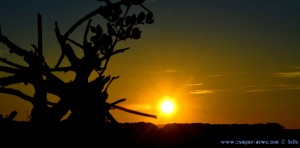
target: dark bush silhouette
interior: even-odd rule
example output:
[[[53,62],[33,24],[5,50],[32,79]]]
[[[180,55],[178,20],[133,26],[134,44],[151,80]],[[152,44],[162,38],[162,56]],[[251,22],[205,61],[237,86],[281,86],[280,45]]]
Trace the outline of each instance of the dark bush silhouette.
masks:
[[[57,39],[61,48],[61,54],[55,66],[51,68],[45,61],[43,51],[42,25],[42,16],[38,13],[38,41],[37,45],[32,44],[33,50],[27,50],[20,47],[14,43],[1,33],[0,27],[0,42],[7,46],[10,50],[9,52],[23,58],[27,66],[18,64],[1,57],[0,61],[7,66],[0,66],[0,71],[13,75],[0,78],[0,92],[17,96],[24,100],[29,101],[33,106],[30,116],[30,122],[34,126],[54,126],[61,125],[62,118],[68,111],[72,111],[70,115],[63,123],[67,125],[76,127],[80,126],[89,127],[95,127],[104,126],[107,122],[118,126],[118,123],[110,113],[109,110],[113,108],[144,116],[156,118],[156,116],[138,112],[118,106],[117,104],[126,100],[125,98],[112,103],[107,103],[108,95],[107,90],[113,80],[120,78],[117,76],[104,75],[104,73],[112,56],[127,51],[129,47],[120,49],[116,49],[116,45],[120,42],[130,39],[140,39],[142,31],[137,26],[145,24],[152,24],[154,21],[152,12],[143,5],[144,0],[121,0],[117,2],[112,2],[109,0],[100,0],[99,8],[92,11],[72,25],[64,34],[60,28],[58,22],[55,22],[55,31]],[[21,91],[7,87],[13,84],[19,83],[30,84],[34,87],[34,96],[28,96]],[[75,79],[69,82],[65,82],[52,73],[57,72],[68,72],[71,71],[76,74]],[[81,43],[72,39],[70,35],[85,23],[86,27],[83,36],[83,40]],[[100,15],[106,23],[106,26],[101,26],[102,22],[92,26],[92,19]],[[57,103],[49,102],[46,94],[54,94],[60,99]],[[77,56],[75,53],[74,46],[78,47],[83,51],[83,55]],[[89,82],[88,80],[92,72],[97,72],[98,76],[93,80]],[[61,64],[65,58],[71,65],[62,67]],[[137,13],[130,14],[129,10],[134,7],[140,11],[135,11]]]

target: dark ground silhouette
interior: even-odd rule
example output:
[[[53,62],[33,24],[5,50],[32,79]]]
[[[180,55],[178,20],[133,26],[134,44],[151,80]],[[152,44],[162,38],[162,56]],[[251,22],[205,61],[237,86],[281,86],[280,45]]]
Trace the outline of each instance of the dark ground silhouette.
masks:
[[[162,127],[159,127],[154,124],[142,122],[134,123],[122,123],[120,128],[108,125],[104,129],[103,127],[95,128],[96,127],[90,128],[88,127],[79,129],[76,126],[76,129],[63,124],[55,128],[41,128],[31,127],[27,122],[15,121],[1,122],[0,130],[1,136],[5,135],[5,140],[27,141],[27,144],[36,144],[34,140],[50,144],[63,143],[63,144],[74,145],[80,144],[95,146],[108,146],[115,147],[115,146],[130,147],[197,147],[205,145],[233,145],[237,144],[242,145],[268,145],[283,145],[300,144],[300,129],[296,130],[286,129],[278,123],[255,124],[215,124],[193,123],[177,123],[167,124]]]

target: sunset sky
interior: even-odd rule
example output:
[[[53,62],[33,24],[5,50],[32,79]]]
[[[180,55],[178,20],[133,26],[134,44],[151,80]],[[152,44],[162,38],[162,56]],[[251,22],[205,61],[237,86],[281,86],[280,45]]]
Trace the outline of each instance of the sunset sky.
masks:
[[[121,77],[114,81],[109,89],[109,103],[122,98],[128,98],[120,106],[151,114],[157,115],[158,119],[143,117],[116,110],[111,111],[119,122],[151,122],[156,124],[169,123],[190,123],[195,122],[219,124],[247,123],[251,124],[258,123],[277,122],[287,128],[300,128],[300,0],[162,0],[148,0],[144,5],[154,13],[155,24],[142,26],[142,39],[127,41],[119,46],[131,48],[127,51],[113,57],[106,74]],[[54,22],[58,21],[63,33],[75,22],[89,12],[99,7],[101,3],[96,0],[85,1],[81,0],[5,0],[0,3],[0,25],[3,34],[20,46],[32,50],[31,43],[37,44],[37,13],[42,13],[43,19],[45,57],[50,66],[54,66],[60,55],[59,45],[56,41],[54,30]],[[0,93],[0,113],[5,115],[14,110],[18,111],[17,120],[27,120],[27,114],[31,109],[31,104],[16,97]],[[158,106],[167,95],[174,103],[174,112],[167,115],[162,113]],[[0,56],[16,61],[20,61],[19,57],[9,54],[8,49],[0,43]],[[29,94],[33,94],[30,89],[17,86]],[[71,78],[64,75],[66,82]],[[74,33],[74,38],[81,37]],[[1,78],[4,73],[0,72]]]

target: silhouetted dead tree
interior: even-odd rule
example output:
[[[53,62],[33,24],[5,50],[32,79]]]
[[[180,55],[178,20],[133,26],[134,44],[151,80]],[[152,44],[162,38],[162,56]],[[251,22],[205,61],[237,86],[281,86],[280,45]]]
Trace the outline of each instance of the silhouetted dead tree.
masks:
[[[113,108],[144,116],[156,118],[156,116],[138,112],[116,105],[126,100],[124,98],[112,103],[107,102],[108,95],[107,90],[112,81],[118,78],[107,75],[103,75],[112,56],[123,52],[129,49],[129,47],[120,49],[116,49],[116,45],[121,41],[132,39],[139,39],[141,36],[141,31],[137,26],[143,24],[152,24],[154,21],[152,12],[143,5],[144,0],[122,0],[113,3],[109,0],[98,0],[106,2],[97,9],[91,12],[76,22],[63,34],[59,27],[58,22],[55,22],[55,33],[61,49],[61,54],[56,65],[50,68],[44,59],[43,50],[42,25],[42,19],[40,14],[38,14],[38,41],[37,46],[32,44],[33,50],[26,50],[16,45],[0,32],[0,42],[4,44],[10,49],[10,53],[13,53],[23,58],[27,65],[25,66],[15,63],[4,58],[0,58],[0,61],[7,66],[0,66],[0,71],[13,75],[0,78],[0,92],[17,96],[29,102],[33,105],[30,121],[33,125],[42,126],[50,126],[58,124],[62,118],[70,109],[71,113],[67,120],[69,124],[77,126],[98,126],[105,125],[106,121],[118,123],[110,113],[109,110]],[[26,95],[22,91],[6,87],[18,83],[31,84],[34,88],[35,92],[33,96]],[[82,43],[74,40],[70,36],[78,27],[86,22]],[[73,71],[76,75],[73,81],[65,82],[52,73],[57,72],[68,72]],[[92,25],[92,19],[98,15],[102,16],[106,22],[105,28],[99,24],[94,26]],[[47,93],[54,94],[61,99],[56,103],[48,102]],[[75,53],[74,46],[79,47],[83,52],[82,57],[78,57]],[[99,74],[94,80],[89,82],[88,79],[93,71]],[[129,10],[134,7],[141,11],[137,14],[129,14]],[[61,64],[65,57],[71,65],[62,67]]]

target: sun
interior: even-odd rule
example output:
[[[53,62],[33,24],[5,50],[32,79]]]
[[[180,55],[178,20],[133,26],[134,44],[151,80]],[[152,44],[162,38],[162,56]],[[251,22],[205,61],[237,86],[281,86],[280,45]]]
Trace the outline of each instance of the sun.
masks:
[[[171,113],[172,112],[174,108],[174,104],[170,101],[169,100],[165,100],[162,104],[161,106],[161,110],[165,113]]]
[[[174,112],[175,105],[173,101],[168,97],[166,97],[162,102],[160,106],[160,108],[162,112],[162,113],[166,114],[170,114]]]

